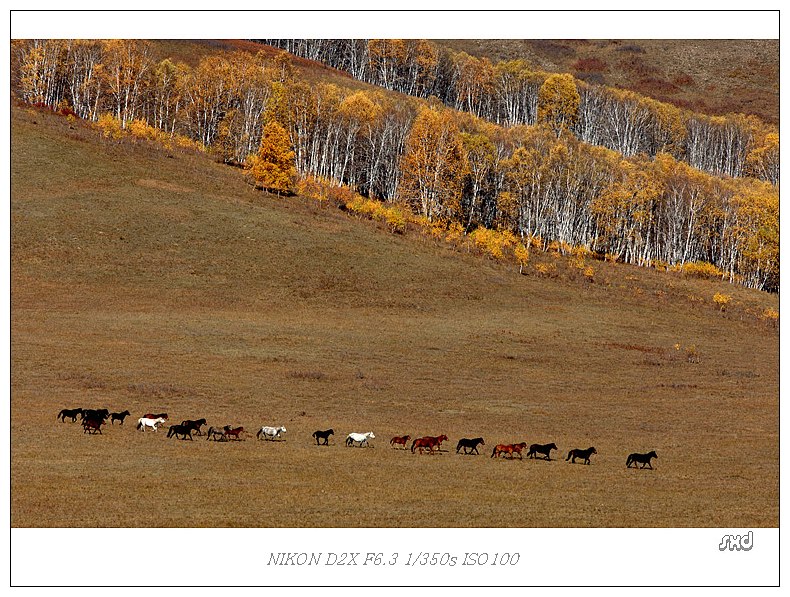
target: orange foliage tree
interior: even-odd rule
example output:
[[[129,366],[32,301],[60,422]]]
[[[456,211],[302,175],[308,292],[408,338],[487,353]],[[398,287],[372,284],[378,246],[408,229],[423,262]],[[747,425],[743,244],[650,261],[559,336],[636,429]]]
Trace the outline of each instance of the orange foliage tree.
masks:
[[[438,218],[450,218],[459,213],[463,176],[466,170],[466,162],[459,131],[449,111],[438,112],[429,108],[423,108],[415,119],[406,142],[406,148],[401,163],[402,178],[400,191],[401,197],[429,221]]]
[[[277,121],[271,120],[264,127],[260,147],[257,154],[248,157],[247,169],[255,181],[256,187],[260,187],[276,193],[278,195],[292,193],[296,178],[295,155],[291,148],[288,133]]]

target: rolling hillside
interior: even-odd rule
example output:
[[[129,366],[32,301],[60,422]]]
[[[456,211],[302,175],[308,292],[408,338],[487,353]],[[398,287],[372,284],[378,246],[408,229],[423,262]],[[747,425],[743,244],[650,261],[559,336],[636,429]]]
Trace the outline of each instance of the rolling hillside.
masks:
[[[110,141],[82,123],[30,108],[12,108],[12,441],[12,526],[138,526],[142,515],[153,526],[416,526],[612,526],[762,527],[778,525],[778,336],[775,328],[751,314],[778,307],[777,296],[710,281],[688,279],[629,266],[600,263],[595,282],[560,276],[518,275],[516,267],[450,248],[416,232],[392,235],[383,226],[298,197],[282,199],[251,189],[238,170],[189,151],[169,151],[144,142]],[[133,429],[139,415],[166,410],[174,423],[205,416],[210,426],[243,425],[252,435],[242,442],[180,441]],[[133,412],[123,427],[108,425],[100,436],[85,435],[78,424],[56,422],[58,410],[80,406]],[[557,443],[556,461],[490,459],[494,444],[520,442]],[[421,456],[389,448],[392,435],[440,435],[451,438],[441,455]],[[626,455],[653,449],[660,455],[654,471],[625,469]],[[287,426],[286,442],[257,442],[253,434],[263,424]],[[484,436],[480,457],[454,454],[458,438]],[[375,431],[374,449],[345,448],[346,433]],[[591,467],[562,461],[569,449],[596,446]],[[332,427],[335,431],[330,447],[315,446],[311,433]],[[711,299],[720,290],[733,296],[730,310],[721,313]],[[538,256],[565,271],[559,256]]]
[[[446,40],[441,42],[454,49],[494,61],[524,59],[537,67],[553,72],[568,72],[580,79],[626,89],[685,108],[709,114],[723,114],[735,112],[755,115],[772,124],[779,123],[779,40],[641,40]]]

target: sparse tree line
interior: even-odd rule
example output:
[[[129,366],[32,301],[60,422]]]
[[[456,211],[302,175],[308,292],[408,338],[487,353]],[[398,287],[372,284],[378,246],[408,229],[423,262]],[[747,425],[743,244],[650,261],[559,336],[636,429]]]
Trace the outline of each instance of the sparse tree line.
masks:
[[[624,90],[586,83],[566,74],[560,76],[533,69],[523,60],[502,61],[494,64],[487,58],[478,58],[434,44],[426,40],[334,39],[269,39],[261,41],[299,56],[318,61],[347,72],[357,79],[392,90],[424,98],[435,97],[448,106],[504,126],[533,125],[542,120],[538,107],[541,88],[551,79],[565,78],[565,84],[557,86],[557,101],[563,103],[570,130],[580,141],[609,148],[628,156],[644,153],[652,157],[660,153],[668,153],[698,169],[730,176],[752,176],[778,184],[779,153],[778,148],[778,130],[754,117],[735,114],[722,117],[701,115]]]
[[[123,40],[100,41],[34,40],[14,42],[14,87],[23,100],[57,109],[66,107],[83,119],[97,121],[109,112],[122,129],[141,122],[172,135],[186,135],[230,163],[244,164],[260,185],[279,192],[292,191],[296,176],[307,176],[349,186],[366,196],[405,204],[428,221],[459,225],[468,233],[481,227],[511,231],[527,246],[579,247],[632,264],[673,266],[703,261],[716,267],[724,278],[757,288],[778,291],[778,188],[754,177],[711,176],[678,158],[674,143],[682,137],[677,122],[668,117],[660,126],[648,118],[636,128],[632,117],[625,118],[631,128],[617,129],[623,143],[632,144],[632,151],[619,152],[580,140],[579,127],[589,128],[588,135],[603,134],[592,121],[618,118],[606,114],[626,109],[616,102],[585,115],[585,90],[568,75],[550,75],[538,85],[534,101],[535,125],[498,125],[474,115],[474,110],[454,111],[437,101],[390,94],[382,91],[354,91],[329,83],[310,84],[297,76],[285,52],[273,60],[242,52],[209,55],[192,67],[166,59],[155,63],[147,42]],[[700,143],[731,145],[733,120],[722,119],[721,135],[700,125]],[[391,81],[405,75],[392,64],[377,65]],[[646,142],[656,145],[655,157],[640,149]],[[413,83],[418,87],[426,81],[417,68]],[[764,165],[773,158],[753,159]]]

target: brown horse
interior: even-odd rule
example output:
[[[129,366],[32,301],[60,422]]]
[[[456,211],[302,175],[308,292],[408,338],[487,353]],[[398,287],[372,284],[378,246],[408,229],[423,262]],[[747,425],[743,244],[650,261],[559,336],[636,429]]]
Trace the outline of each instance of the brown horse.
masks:
[[[152,419],[162,418],[166,420],[168,419],[168,414],[166,413],[162,413],[154,414],[148,413],[144,415],[143,414],[143,418],[147,418]]]
[[[522,452],[527,446],[526,442],[522,442],[522,443],[505,445],[505,444],[496,445],[492,453],[492,458],[497,457],[501,454],[509,455],[509,459],[513,459],[515,454],[518,454],[520,459],[523,459]]]
[[[402,436],[396,436],[391,439],[390,443],[393,448],[396,445],[402,445],[404,450],[407,449],[407,442],[411,439],[411,435],[406,435]]]
[[[436,447],[437,452],[441,450],[441,442],[449,440],[446,435],[443,434],[439,436],[425,436],[414,440],[411,447],[412,454],[417,449],[419,449],[421,455],[423,453],[423,449],[428,449],[430,454],[434,454],[434,447]]]
[[[225,438],[232,438],[236,440],[240,440],[240,434],[245,431],[243,427],[239,427],[232,429],[226,426],[225,431]]]
[[[83,420],[83,425],[84,433],[93,434],[97,433],[102,434],[100,426],[104,424],[104,420],[100,419],[92,418]]]

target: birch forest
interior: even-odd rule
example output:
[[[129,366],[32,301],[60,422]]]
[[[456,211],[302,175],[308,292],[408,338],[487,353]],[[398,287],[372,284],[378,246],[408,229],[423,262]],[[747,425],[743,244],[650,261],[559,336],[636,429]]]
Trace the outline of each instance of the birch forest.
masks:
[[[522,60],[496,62],[445,49],[427,40],[261,40],[261,51],[213,51],[189,65],[171,58],[155,59],[152,42],[137,40],[17,40],[12,42],[12,89],[19,101],[118,129],[149,128],[169,137],[187,139],[223,162],[260,172],[261,186],[288,194],[300,178],[310,177],[345,186],[366,197],[404,206],[431,222],[460,226],[467,235],[480,228],[508,231],[527,244],[545,248],[554,242],[626,263],[653,267],[705,263],[730,282],[774,292],[779,288],[779,141],[777,128],[746,114],[707,115],[696,113],[631,92],[580,81],[569,74],[538,71]],[[343,73],[331,79],[305,75],[304,62],[318,61]]]

